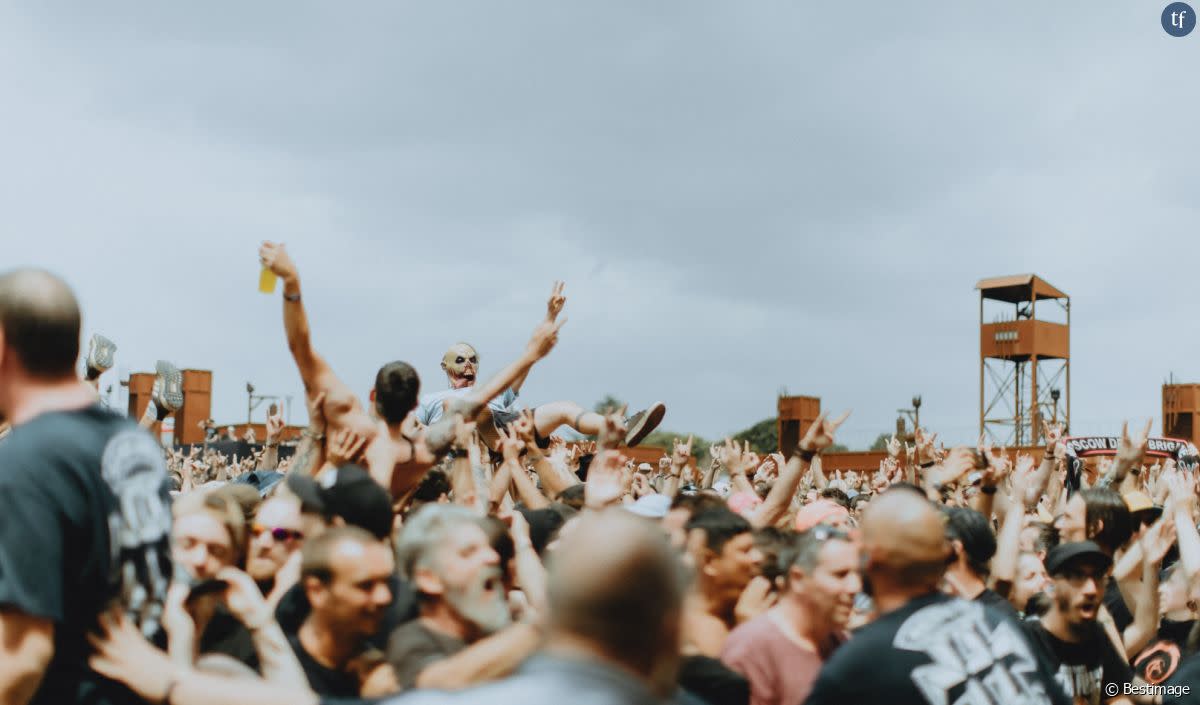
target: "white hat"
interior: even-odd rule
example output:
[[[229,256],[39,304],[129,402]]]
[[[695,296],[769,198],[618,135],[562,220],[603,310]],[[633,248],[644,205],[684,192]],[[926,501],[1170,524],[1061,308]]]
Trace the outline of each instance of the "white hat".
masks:
[[[637,515],[649,518],[660,519],[666,516],[670,508],[671,499],[665,495],[657,494],[650,494],[642,497],[631,504],[623,505],[625,509]]]

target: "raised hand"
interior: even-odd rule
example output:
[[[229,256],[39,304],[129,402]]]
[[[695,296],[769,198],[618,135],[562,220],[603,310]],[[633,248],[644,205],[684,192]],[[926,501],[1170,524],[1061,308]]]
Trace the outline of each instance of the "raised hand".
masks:
[[[273,613],[253,579],[242,571],[232,567],[226,567],[219,572],[217,577],[229,585],[225,592],[225,604],[236,618],[253,631],[263,626],[274,619]]]
[[[266,443],[272,443],[278,442],[280,436],[284,428],[285,424],[282,415],[278,414],[272,416],[268,416],[266,420]]]
[[[273,243],[265,240],[261,245],[259,251],[259,257],[262,265],[286,281],[298,278],[297,270],[283,243]]]
[[[355,462],[359,459],[367,443],[367,439],[350,428],[342,428],[331,437],[327,446],[327,459],[330,464],[336,467]]]
[[[1176,536],[1176,527],[1173,519],[1163,516],[1145,531],[1141,533],[1139,538],[1145,558],[1156,564],[1161,563],[1167,553],[1175,542]]]
[[[834,435],[838,427],[843,424],[852,412],[848,410],[836,419],[828,419],[824,413],[820,414],[817,419],[810,426],[798,445],[798,449],[807,452],[818,452],[834,444]]]
[[[673,443],[673,451],[670,459],[671,465],[671,474],[677,476],[681,474],[684,468],[688,465],[688,461],[691,456],[691,451],[693,443],[693,437],[690,434],[686,442],[675,439]]]
[[[753,578],[743,590],[735,606],[735,616],[739,623],[743,623],[760,615],[774,605],[778,596],[771,591],[772,586],[770,580],[764,576],[760,575]]]
[[[901,443],[894,434],[887,440],[886,449],[889,456],[893,458],[898,458],[901,451]]]
[[[525,443],[510,426],[510,428],[502,428],[498,430],[500,450],[502,454],[504,462],[519,463],[520,453],[524,449]]]
[[[1130,437],[1127,420],[1123,425],[1122,434],[1116,456],[1116,462],[1120,464],[1125,463],[1129,468],[1141,463],[1147,449],[1149,436],[1153,419],[1149,419],[1142,433],[1135,437]]]
[[[1053,449],[1058,442],[1062,439],[1064,431],[1062,423],[1052,423],[1048,424],[1043,420],[1043,433],[1046,443],[1047,449]]]
[[[552,292],[547,304],[547,321],[554,322],[565,306],[566,298],[563,294],[565,283],[561,281],[555,281]]]
[[[535,441],[534,430],[535,432],[535,424],[531,410],[526,409],[521,412],[517,419],[512,422],[510,426],[515,435],[524,443],[532,445]]]
[[[598,436],[598,445],[600,449],[607,450],[615,449],[624,441],[626,434],[626,425],[625,421],[626,407],[616,410],[604,415],[604,424]]]
[[[542,359],[549,354],[557,342],[559,331],[568,319],[563,318],[556,321],[545,320],[535,328],[527,345],[528,351],[538,359]]]
[[[585,507],[599,509],[619,501],[624,493],[626,485],[626,472],[624,465],[627,459],[623,454],[607,450],[599,455],[590,467],[585,485]]]

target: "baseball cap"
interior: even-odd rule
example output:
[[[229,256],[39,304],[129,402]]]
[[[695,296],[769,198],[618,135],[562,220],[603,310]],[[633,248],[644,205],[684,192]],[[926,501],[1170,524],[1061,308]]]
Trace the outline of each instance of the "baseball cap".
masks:
[[[745,516],[755,510],[763,501],[758,495],[750,491],[743,491],[732,494],[728,497],[727,502],[729,508],[737,514]]]
[[[666,516],[670,508],[671,500],[668,496],[659,494],[650,494],[641,497],[631,504],[623,505],[626,510],[636,515],[649,518],[660,519]]]
[[[393,517],[390,495],[360,466],[347,464],[324,472],[317,479],[299,474],[292,474],[287,479],[287,487],[302,501],[302,511],[321,514],[327,517],[341,517],[347,524],[365,529],[381,539],[388,537],[392,533]]]
[[[1145,493],[1137,490],[1123,493],[1122,498],[1127,506],[1131,514],[1138,515],[1137,518],[1142,521],[1154,521],[1162,514],[1163,508],[1154,504],[1153,500]]]
[[[1103,571],[1107,571],[1113,560],[1093,541],[1080,541],[1060,544],[1049,550],[1043,562],[1048,574],[1053,575],[1061,574],[1063,570],[1072,564],[1080,562],[1089,562],[1099,565]]]
[[[795,520],[795,527],[798,532],[806,531],[818,525],[836,519],[850,516],[848,511],[838,503],[825,499],[821,499],[804,506],[797,514]]]

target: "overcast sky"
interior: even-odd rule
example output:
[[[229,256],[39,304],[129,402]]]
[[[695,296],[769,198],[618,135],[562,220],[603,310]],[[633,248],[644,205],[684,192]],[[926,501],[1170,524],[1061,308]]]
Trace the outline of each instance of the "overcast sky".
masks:
[[[841,439],[855,447],[890,429],[913,393],[924,394],[923,419],[953,442],[978,434],[978,278],[1034,271],[1073,296],[1073,432],[1111,433],[1124,417],[1160,419],[1160,386],[1168,373],[1200,383],[1197,269],[1200,33],[1171,39],[1158,24],[1164,2],[948,3],[647,2],[291,2],[6,4],[0,11],[0,156],[0,264],[45,266],[65,276],[83,300],[86,334],[101,330],[119,343],[118,365],[147,371],[159,357],[214,372],[214,413],[219,422],[244,420],[248,379],[262,392],[297,397],[293,421],[302,423],[301,387],[282,334],[279,297],[257,294],[257,243],[265,238],[287,241],[302,273],[315,346],[364,397],[380,363],[399,358],[416,364],[427,390],[444,388],[440,353],[459,338],[476,344],[487,376],[521,349],[556,278],[567,280],[567,318],[558,348],[532,374],[523,394],[527,404],[566,398],[590,405],[609,392],[639,405],[661,398],[670,408],[664,427],[716,436],[774,415],[777,391],[820,396],[826,408],[854,408]]]

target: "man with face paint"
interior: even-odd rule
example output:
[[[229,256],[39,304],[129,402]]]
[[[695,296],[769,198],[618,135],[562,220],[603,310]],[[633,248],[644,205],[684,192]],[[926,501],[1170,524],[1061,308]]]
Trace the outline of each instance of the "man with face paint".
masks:
[[[325,359],[312,348],[307,317],[302,301],[298,270],[282,244],[264,242],[259,251],[260,262],[283,281],[283,315],[288,344],[305,386],[307,398],[312,402],[320,398],[329,434],[349,431],[364,439],[362,457],[372,477],[399,499],[415,488],[428,470],[444,456],[454,441],[456,418],[474,419],[489,402],[526,375],[532,366],[550,352],[556,343],[558,332],[566,319],[543,321],[534,331],[521,356],[484,385],[473,387],[466,396],[448,400],[443,419],[421,430],[413,413],[417,406],[420,382],[415,369],[405,362],[393,361],[379,368],[371,395],[375,418],[365,410],[354,392],[339,379]]]
[[[459,342],[450,347],[443,356],[441,367],[447,376],[449,389],[422,396],[417,413],[417,420],[428,426],[442,420],[447,401],[465,397],[474,391],[479,362],[478,352],[466,342]],[[603,415],[586,409],[572,401],[555,401],[536,407],[533,412],[536,437],[539,447],[548,447],[548,437],[559,427],[565,425],[584,435],[597,435],[605,424]],[[483,439],[494,447],[499,439],[490,427],[504,427],[519,415],[521,408],[518,397],[527,375],[527,369],[525,374],[521,374],[501,393],[491,400],[476,420],[481,422]],[[658,426],[666,412],[665,404],[657,402],[626,420],[625,446],[635,446]],[[556,282],[547,304],[547,321],[554,321],[565,305],[564,282]],[[492,423],[485,423],[490,415]]]

